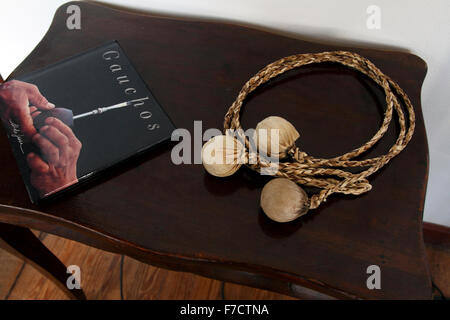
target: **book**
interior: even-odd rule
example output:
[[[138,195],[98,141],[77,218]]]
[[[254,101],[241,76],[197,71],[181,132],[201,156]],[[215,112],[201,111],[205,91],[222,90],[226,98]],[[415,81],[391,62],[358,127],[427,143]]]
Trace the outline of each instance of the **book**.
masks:
[[[26,75],[20,76],[2,85],[2,90],[8,90],[10,99],[3,100],[3,122],[12,149],[31,200],[34,203],[61,193],[88,180],[108,168],[170,140],[175,126],[132,65],[117,41],[112,41]],[[22,94],[28,99],[25,107],[17,101]],[[31,122],[25,122],[31,117]]]

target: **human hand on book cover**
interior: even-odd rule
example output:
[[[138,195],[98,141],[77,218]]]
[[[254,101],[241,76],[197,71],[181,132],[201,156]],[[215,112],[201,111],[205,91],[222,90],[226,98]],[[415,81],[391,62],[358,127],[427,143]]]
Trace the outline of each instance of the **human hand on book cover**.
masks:
[[[82,145],[70,128],[60,120],[56,118],[51,117],[46,119],[45,124],[32,138],[33,143],[41,150],[40,156],[31,151],[27,156],[27,161],[31,170],[30,181],[33,186],[37,189],[42,196],[50,194],[75,183],[78,182],[76,171],[77,171],[77,162]]]
[[[70,127],[58,119],[53,117],[47,118],[44,126],[37,130],[33,124],[33,118],[39,115],[41,111],[50,110],[56,106],[48,102],[46,98],[42,96],[37,87],[28,83],[12,80],[0,86],[0,114],[3,121],[7,123],[14,121],[19,127],[25,138],[37,146],[40,152],[38,154],[31,152],[26,155],[26,159],[30,170],[30,181],[34,188],[43,196],[53,193],[77,182],[77,162],[82,145],[73,132]]]
[[[26,138],[31,138],[37,131],[33,124],[31,113],[36,110],[49,110],[55,108],[55,105],[49,102],[40,92],[37,86],[25,82],[14,80],[12,80],[5,83],[0,86],[0,117],[7,125],[11,120],[19,125],[22,132]],[[34,109],[31,109],[30,105],[34,106]]]

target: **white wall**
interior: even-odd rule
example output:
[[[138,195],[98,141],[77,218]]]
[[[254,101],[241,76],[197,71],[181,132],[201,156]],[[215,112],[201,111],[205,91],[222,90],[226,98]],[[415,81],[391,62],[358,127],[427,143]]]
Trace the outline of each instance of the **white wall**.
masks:
[[[110,0],[105,2],[158,13],[224,19],[257,26],[324,39],[330,39],[388,45],[407,49],[423,58],[428,63],[428,72],[423,89],[422,102],[429,141],[430,155],[430,172],[425,211],[425,220],[450,226],[450,211],[446,201],[448,197],[450,185],[450,92],[448,88],[450,77],[450,65],[447,60],[450,55],[450,0],[398,0],[394,1],[382,0],[290,0],[221,0]],[[0,52],[0,73],[5,78],[22,61],[41,39],[49,26],[54,12],[58,6],[67,1],[57,0],[48,0],[34,1],[17,0],[0,2],[0,20],[3,27]],[[367,10],[368,5],[378,5],[381,10],[381,29],[375,30],[366,28]]]

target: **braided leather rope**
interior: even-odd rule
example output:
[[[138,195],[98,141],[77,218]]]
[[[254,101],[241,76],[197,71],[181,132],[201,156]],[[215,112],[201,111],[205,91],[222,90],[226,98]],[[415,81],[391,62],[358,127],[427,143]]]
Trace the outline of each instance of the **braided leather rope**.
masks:
[[[343,51],[328,52],[292,55],[273,62],[262,69],[243,86],[236,99],[227,112],[224,121],[224,130],[243,131],[239,120],[241,108],[246,97],[260,85],[285,72],[306,65],[327,62],[335,62],[356,70],[366,75],[376,82],[384,90],[386,97],[386,108],[383,122],[379,129],[371,139],[361,146],[340,156],[328,159],[316,158],[301,151],[298,147],[294,146],[288,151],[290,158],[288,162],[280,162],[278,170],[274,175],[290,179],[298,184],[315,187],[322,189],[319,193],[311,196],[309,205],[310,209],[315,209],[333,193],[338,193],[358,195],[369,191],[372,187],[367,178],[389,162],[394,157],[402,151],[411,139],[414,131],[415,123],[415,117],[413,107],[406,93],[390,78],[384,74],[369,60],[355,53]],[[386,154],[365,160],[353,160],[374,146],[383,136],[387,130],[392,119],[393,109],[397,112],[400,128],[400,132],[395,143]],[[246,165],[256,171],[270,165],[257,156],[257,161]],[[344,169],[350,167],[359,167],[364,170],[357,173],[351,173]],[[408,113],[408,124],[398,98],[402,99]],[[246,148],[248,149],[248,139],[244,136]]]

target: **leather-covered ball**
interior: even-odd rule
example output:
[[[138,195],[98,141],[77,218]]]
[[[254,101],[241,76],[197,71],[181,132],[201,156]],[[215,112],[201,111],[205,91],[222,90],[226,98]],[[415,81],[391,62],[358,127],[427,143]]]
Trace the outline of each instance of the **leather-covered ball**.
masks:
[[[275,178],[267,183],[264,187],[261,194],[260,204],[265,214],[271,219],[277,222],[288,222],[294,220],[303,215],[306,214],[309,209],[309,199],[307,194],[301,187],[291,180],[284,178]]]

